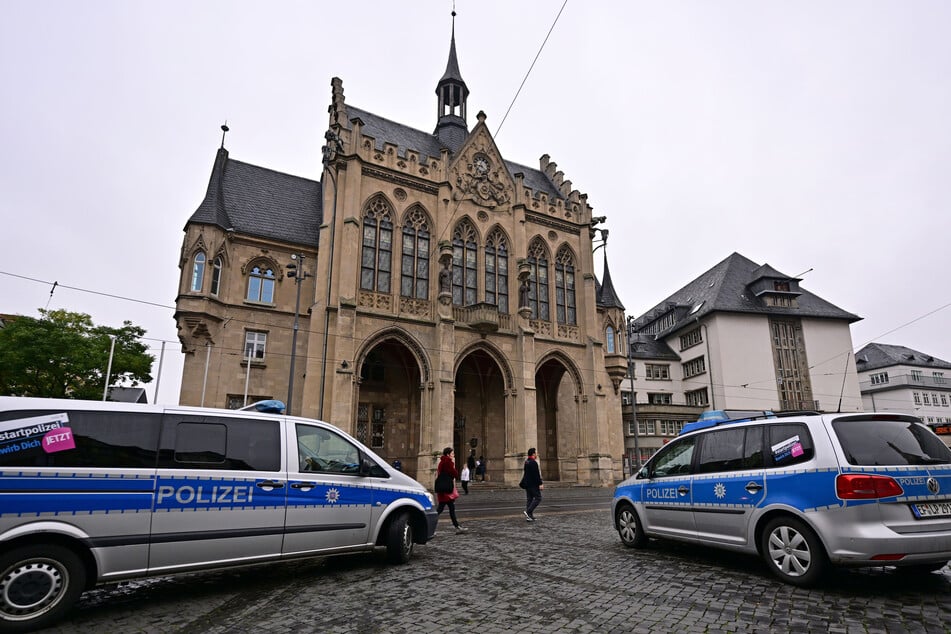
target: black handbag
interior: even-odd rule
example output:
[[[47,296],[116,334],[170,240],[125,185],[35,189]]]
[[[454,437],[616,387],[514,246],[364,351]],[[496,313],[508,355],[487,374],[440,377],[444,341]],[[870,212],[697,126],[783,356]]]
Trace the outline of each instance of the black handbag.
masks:
[[[442,493],[444,494],[451,493],[454,487],[453,477],[447,473],[441,473],[436,476],[434,488],[436,493]]]

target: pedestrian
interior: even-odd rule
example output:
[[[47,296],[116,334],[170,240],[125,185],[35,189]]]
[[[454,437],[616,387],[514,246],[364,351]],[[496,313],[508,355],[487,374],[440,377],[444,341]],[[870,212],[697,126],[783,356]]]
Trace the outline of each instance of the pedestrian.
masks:
[[[480,455],[476,463],[476,475],[479,477],[480,481],[485,481],[486,468],[486,464],[484,456]]]
[[[457,534],[468,531],[460,525],[457,519],[455,511],[455,501],[459,496],[455,486],[455,479],[459,476],[454,463],[454,452],[452,447],[445,447],[437,467],[437,475],[434,488],[437,495],[438,506],[437,515],[441,514],[446,507],[448,507],[450,517]]]
[[[464,494],[469,495],[468,487],[470,479],[470,470],[467,464],[462,467],[463,468],[460,474],[460,481],[464,490]]]
[[[469,469],[471,474],[474,476],[476,472],[476,464],[475,449],[471,449],[468,456],[467,461],[467,466]]]
[[[542,499],[542,495],[541,491],[544,487],[537,461],[536,448],[533,447],[528,449],[527,456],[523,468],[523,476],[519,486],[525,489],[527,499],[526,506],[526,510],[523,512],[528,522],[535,522],[534,511],[540,503]]]

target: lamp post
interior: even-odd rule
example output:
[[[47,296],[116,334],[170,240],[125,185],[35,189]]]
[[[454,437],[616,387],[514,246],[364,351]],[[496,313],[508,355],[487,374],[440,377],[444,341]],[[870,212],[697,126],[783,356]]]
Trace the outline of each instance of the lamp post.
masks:
[[[626,321],[627,331],[627,348],[628,376],[631,388],[631,406],[634,436],[635,458],[635,468],[634,473],[640,470],[641,464],[639,441],[639,434],[636,407],[636,393],[634,385],[634,363],[632,355],[634,344],[634,317],[628,316]]]
[[[309,276],[303,269],[303,261],[305,257],[302,253],[291,254],[291,259],[295,261],[287,265],[288,272],[287,276],[295,279],[296,289],[296,297],[292,339],[292,347],[290,359],[290,369],[288,385],[288,394],[285,412],[290,416],[291,412],[293,395],[297,342],[299,327],[299,318],[301,287],[301,282]]]
[[[110,334],[109,336],[111,340],[110,351],[106,375],[102,400],[106,402],[107,397],[112,365],[116,339],[116,335]]]

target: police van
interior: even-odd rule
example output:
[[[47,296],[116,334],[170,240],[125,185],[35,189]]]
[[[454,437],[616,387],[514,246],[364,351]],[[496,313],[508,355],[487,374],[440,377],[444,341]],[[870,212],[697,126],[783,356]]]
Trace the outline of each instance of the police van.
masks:
[[[259,412],[66,400],[0,397],[0,631],[25,631],[48,625],[63,615],[85,590],[99,583],[214,568],[385,548],[389,561],[403,564],[410,559],[414,544],[425,544],[434,534],[437,518],[432,497],[420,483],[390,467],[382,458],[336,427],[320,421]]]
[[[951,559],[951,451],[920,419],[902,414],[767,414],[738,421],[725,421],[678,437],[656,453],[639,472],[616,487],[613,503],[614,526],[625,546],[644,547],[651,538],[667,538],[760,555],[774,574],[791,585],[808,586],[818,581],[829,566],[894,566],[907,573],[942,569]]]

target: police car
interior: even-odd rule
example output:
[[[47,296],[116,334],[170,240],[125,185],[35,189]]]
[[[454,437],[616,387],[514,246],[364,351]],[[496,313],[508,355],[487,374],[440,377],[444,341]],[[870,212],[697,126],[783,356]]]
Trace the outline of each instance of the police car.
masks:
[[[770,415],[717,425],[680,436],[662,448],[638,473],[617,485],[613,501],[613,523],[626,547],[644,547],[650,538],[668,538],[760,555],[774,574],[784,581],[799,586],[813,585],[829,566],[895,566],[906,571],[932,571],[944,567],[951,558],[951,451],[919,418],[898,414]]]
[[[384,548],[392,563],[407,563],[415,544],[424,544],[433,536],[437,518],[432,497],[421,484],[396,470],[363,445],[334,426],[319,421],[285,416],[272,407],[260,412],[62,400],[0,397],[0,631],[29,631],[60,619],[84,590],[98,584],[140,577]]]

